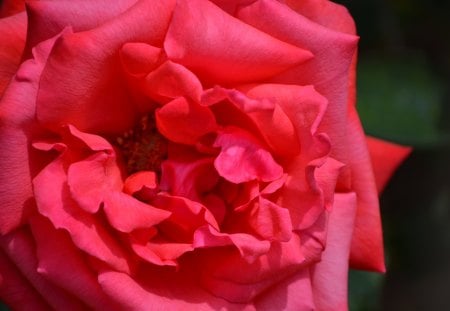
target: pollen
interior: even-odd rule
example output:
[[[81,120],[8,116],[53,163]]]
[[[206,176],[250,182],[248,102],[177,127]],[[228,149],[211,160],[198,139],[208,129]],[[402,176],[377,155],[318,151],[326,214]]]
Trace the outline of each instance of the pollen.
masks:
[[[161,171],[161,164],[167,157],[167,139],[158,132],[155,121],[154,114],[152,113],[141,118],[134,128],[122,134],[115,139],[116,144],[121,152],[126,165],[127,173],[132,174],[139,171],[153,171],[159,175]]]

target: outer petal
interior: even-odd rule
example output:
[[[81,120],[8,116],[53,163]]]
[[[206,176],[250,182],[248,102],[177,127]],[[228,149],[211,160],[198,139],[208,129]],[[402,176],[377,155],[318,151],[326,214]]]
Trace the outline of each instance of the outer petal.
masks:
[[[204,0],[178,1],[164,45],[166,51],[169,58],[186,66],[204,78],[211,79],[211,83],[228,82],[256,81],[271,76],[312,57],[309,52],[276,39],[247,25],[225,13],[214,5]]]
[[[285,3],[293,9],[313,21],[328,28],[341,32],[352,34],[356,34],[355,24],[347,9],[343,6],[328,0],[304,0],[300,1],[294,0],[285,0]]]
[[[362,127],[354,107],[352,107],[350,113],[348,126],[349,156],[348,165],[351,171],[352,190],[357,194],[357,209],[354,234],[352,244],[350,263],[353,268],[380,271],[385,271],[384,260],[384,253],[382,231],[379,206],[378,194],[365,138]]]
[[[68,26],[71,26],[74,32],[85,31],[97,27],[123,12],[135,3],[137,0],[119,0],[112,2],[107,0],[89,1],[80,2],[67,0],[60,0],[56,1],[27,1],[27,13],[29,22],[27,38],[27,49],[26,53],[29,53],[33,47],[39,43],[52,37],[59,33]]]
[[[40,76],[49,54],[57,37],[55,37],[42,43],[34,49],[34,58],[23,63],[2,98],[0,104],[0,144],[2,148],[0,155],[0,204],[0,233],[6,233],[18,226],[25,218],[26,210],[30,207],[32,195],[30,165],[31,169],[39,157],[29,150],[29,137],[34,130],[31,124],[34,120],[35,112],[35,100]]]
[[[4,236],[0,237],[0,246],[19,270],[23,276],[25,276],[32,286],[39,292],[41,296],[53,309],[60,310],[82,310],[85,308],[78,299],[51,283],[40,274],[37,268],[37,259],[35,255],[35,246],[30,233],[26,229],[21,229]]]
[[[366,137],[372,165],[374,171],[377,188],[379,193],[383,190],[388,181],[396,169],[410,153],[412,149],[409,147],[402,146],[371,137]]]
[[[321,261],[312,268],[312,283],[313,293],[317,311],[326,311],[330,310],[343,311],[348,310],[347,303],[347,291],[348,261],[356,208],[356,197],[354,193],[347,193],[345,194],[337,194],[335,197],[335,203],[333,209],[330,214],[328,226],[328,236],[325,251],[323,252]]]
[[[25,277],[20,272],[10,259],[5,255],[3,251],[0,251],[0,300],[10,306],[23,311],[29,310],[44,311],[49,309],[50,307],[42,298]]]
[[[0,46],[0,99],[4,91],[11,78],[15,73],[20,62],[25,42],[26,30],[26,16],[24,12],[10,17],[0,19],[0,36],[2,43]]]
[[[115,310],[115,306],[109,301],[107,297],[102,291],[99,285],[95,274],[86,263],[85,259],[80,251],[75,246],[68,235],[63,231],[55,229],[48,220],[41,216],[32,217],[31,226],[32,232],[36,242],[36,253],[38,260],[38,265],[37,269],[39,273],[61,288],[77,297],[85,303],[89,307],[94,309]]]

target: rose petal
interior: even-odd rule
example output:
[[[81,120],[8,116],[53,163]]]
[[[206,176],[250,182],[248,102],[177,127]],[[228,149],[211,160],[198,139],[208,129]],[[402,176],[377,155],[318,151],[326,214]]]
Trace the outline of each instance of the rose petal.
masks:
[[[193,242],[193,246],[196,248],[208,248],[222,246],[234,246],[238,249],[241,256],[249,262],[253,262],[260,256],[268,252],[270,247],[270,242],[258,239],[251,235],[244,233],[234,233],[230,234],[226,233],[222,233],[212,226],[209,225],[198,228],[195,232]]]
[[[165,50],[169,58],[191,69],[196,73],[216,83],[220,82],[231,83],[260,80],[280,72],[292,66],[303,62],[313,56],[307,51],[290,45],[269,36],[233,18],[208,1],[201,0],[189,1],[178,1],[174,11],[172,20],[164,44]]]
[[[167,160],[163,162],[162,166],[161,189],[170,193],[175,196],[181,196],[196,201],[200,201],[201,196],[212,189],[218,183],[218,175],[213,165],[213,158],[205,158],[201,160],[181,162],[182,161]]]
[[[208,253],[203,257],[198,258],[197,260],[201,268],[202,282],[202,286],[215,295],[226,299],[229,301],[242,303],[251,301],[254,297],[299,269],[304,261],[304,258],[300,251],[300,241],[298,236],[294,235],[290,242],[282,243],[273,242],[269,251],[265,254],[258,257],[251,262],[242,257],[240,253],[229,249],[216,250]]]
[[[23,310],[29,310],[44,311],[49,309],[50,307],[42,298],[25,277],[20,272],[14,264],[4,253],[1,249],[0,252],[0,300],[11,307],[15,306],[15,307],[19,306],[23,308]]]
[[[31,175],[33,170],[41,165],[39,156],[29,150],[29,138],[34,130],[31,124],[35,117],[35,99],[42,70],[46,63],[47,58],[57,37],[55,37],[40,44],[33,50],[34,58],[24,62],[20,67],[8,88],[3,95],[0,104],[0,143],[2,147],[0,154],[0,196],[0,233],[4,234],[11,231],[23,222],[27,210],[30,206],[32,196]]]
[[[191,243],[195,232],[200,227],[209,224],[218,229],[218,225],[213,215],[201,204],[183,197],[178,197],[160,193],[152,202],[153,205],[161,209],[171,212],[170,218],[166,221],[158,226],[158,229],[166,236],[174,241],[187,243]]]
[[[155,69],[162,54],[162,49],[155,47],[145,43],[137,42],[126,42],[120,50],[120,55],[122,63],[126,71],[132,76],[139,77],[149,73],[151,70]]]
[[[348,82],[350,71],[350,65],[355,54],[358,37],[328,29],[298,14],[285,5],[277,1],[261,0],[242,8],[237,14],[238,18],[263,31],[279,39],[299,47],[305,47],[311,51],[315,57],[309,61],[283,73],[275,78],[274,82],[280,83],[302,85],[314,85],[317,91],[328,99],[328,107],[319,130],[327,133],[333,143],[331,155],[337,160],[345,163],[347,151],[346,134],[346,129],[348,90]]]
[[[377,187],[378,193],[381,193],[392,175],[397,168],[410,153],[412,149],[409,147],[402,146],[392,143],[371,137],[366,137],[368,148],[370,155],[372,166],[374,170],[375,180]]]
[[[315,304],[318,310],[348,310],[347,301],[347,291],[348,261],[355,217],[356,205],[356,197],[354,193],[348,193],[344,194],[335,194],[335,204],[329,218],[328,231],[328,236],[325,251],[323,252],[321,261],[312,268],[312,286]]]
[[[274,203],[262,197],[260,197],[258,202],[251,211],[249,216],[248,223],[254,231],[264,239],[272,241],[288,242],[292,235],[292,223],[289,211],[288,209],[281,207]]]
[[[42,170],[33,180],[34,191],[35,197],[39,212],[50,219],[56,229],[62,228],[68,231],[77,247],[91,255],[107,263],[111,266],[120,271],[130,272],[130,267],[125,255],[121,248],[110,234],[102,226],[97,218],[79,208],[71,198],[69,189],[66,183],[66,174],[64,170],[64,154],[55,160]]]
[[[303,269],[293,275],[276,284],[262,295],[256,298],[255,303],[257,310],[289,310],[306,311],[317,310],[315,306],[312,292],[310,276],[308,269]]]
[[[137,229],[149,228],[157,224],[170,217],[171,213],[165,210],[159,209],[144,203],[126,194],[119,192],[110,191],[110,192],[106,194],[103,208],[110,224],[119,231],[124,232],[130,232]]]
[[[2,43],[0,46],[0,99],[4,91],[11,78],[15,73],[20,62],[25,43],[26,31],[26,26],[27,26],[25,13],[21,13],[10,17],[0,19],[0,36],[2,39]]]
[[[215,120],[213,113],[207,108],[187,100],[183,96],[172,101],[156,111],[156,118],[158,130],[168,139],[174,142],[185,144],[195,144],[200,137],[215,130],[217,126]]]
[[[114,160],[109,156],[104,153],[98,153],[84,160],[71,164],[68,170],[67,177],[68,183],[72,197],[78,204],[81,208],[90,213],[96,213],[100,207],[101,203],[105,200],[105,196],[112,191],[122,191],[122,186],[121,173]]]
[[[183,66],[171,61],[167,61],[146,76],[142,87],[144,94],[160,102],[165,102],[183,96],[195,102],[199,102],[203,88],[197,77],[190,71]]]
[[[14,264],[27,279],[42,297],[53,309],[60,310],[83,310],[84,308],[83,304],[75,297],[70,295],[47,280],[44,276],[40,274],[37,268],[37,259],[35,255],[35,247],[32,236],[28,231],[21,229],[0,237],[0,246]]]
[[[350,263],[353,268],[378,271],[382,272],[385,271],[382,229],[380,216],[378,196],[369,153],[367,149],[365,136],[355,108],[353,107],[350,114],[348,123],[349,147],[349,156],[348,163],[351,173],[352,189],[356,192],[357,198],[357,208],[351,252]]]
[[[326,27],[334,30],[351,34],[356,34],[355,24],[347,9],[342,5],[326,0],[305,0],[301,1],[287,0],[284,2],[290,7],[302,15],[315,22]]]
[[[266,182],[272,181],[281,177],[283,173],[283,168],[277,164],[270,153],[262,147],[258,141],[246,131],[232,127],[228,127],[217,135],[214,146],[221,147],[222,151],[217,157],[214,164],[219,174],[226,179],[234,183],[240,183],[250,181],[256,179]]]
[[[48,61],[41,78],[37,104],[37,117],[42,124],[51,129],[56,129],[65,124],[72,124],[82,131],[113,134],[121,133],[131,128],[136,118],[140,103],[130,100],[130,94],[123,77],[118,50],[127,42],[142,42],[157,46],[161,46],[169,20],[172,8],[171,1],[158,2],[142,0],[128,10],[111,21],[91,30],[63,36],[57,43]]]
[[[27,12],[29,27],[29,32],[27,36],[27,53],[37,44],[54,36],[70,25],[75,32],[85,31],[97,27],[122,13],[135,3],[137,0],[123,0],[111,2],[107,0],[89,1],[78,3],[68,0],[60,0],[58,1],[31,1],[27,2]]]
[[[165,273],[162,271],[150,271],[142,274],[140,279],[133,278],[126,274],[113,271],[104,271],[99,276],[99,282],[106,294],[120,305],[122,310],[148,310],[149,306],[156,309],[165,310],[175,309],[178,310],[197,310],[201,311],[212,310],[236,310],[250,311],[255,309],[250,306],[239,304],[232,304],[222,299],[215,297],[197,286],[193,281],[194,277],[191,275],[185,276],[181,273]]]
[[[77,248],[76,248],[68,235],[62,231],[55,229],[48,220],[41,216],[34,216],[31,221],[31,229],[36,242],[36,250],[38,261],[38,270],[40,274],[44,276],[56,285],[77,297],[93,309],[100,309],[115,310],[115,306],[110,302],[102,291],[97,281],[97,277],[86,263],[85,259]]]

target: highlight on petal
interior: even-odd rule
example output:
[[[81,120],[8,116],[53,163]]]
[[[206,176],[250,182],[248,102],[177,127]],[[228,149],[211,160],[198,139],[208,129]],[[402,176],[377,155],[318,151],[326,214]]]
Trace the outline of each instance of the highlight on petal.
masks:
[[[226,179],[234,183],[240,183],[250,181],[256,179],[266,182],[272,181],[281,177],[283,173],[283,169],[280,165],[276,163],[271,154],[266,150],[260,144],[252,135],[245,131],[234,127],[229,127],[218,133],[214,146],[223,149],[216,159],[214,164],[219,174]]]
[[[260,80],[271,76],[297,64],[304,62],[312,56],[310,52],[283,42],[253,28],[230,16],[208,1],[202,0],[183,0],[177,2],[166,38],[164,47],[169,59],[186,66],[203,78],[210,79],[216,83],[220,82],[231,83]]]

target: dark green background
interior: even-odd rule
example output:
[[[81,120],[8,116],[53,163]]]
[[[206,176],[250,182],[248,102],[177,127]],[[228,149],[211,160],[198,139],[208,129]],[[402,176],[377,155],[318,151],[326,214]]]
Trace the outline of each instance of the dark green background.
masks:
[[[348,8],[356,21],[360,42],[358,73],[358,107],[366,132],[372,135],[415,147],[413,153],[398,171],[381,197],[381,206],[386,247],[387,266],[388,272],[384,275],[356,271],[352,271],[350,277],[350,309],[356,311],[422,310],[431,311],[450,310],[450,83],[450,0],[343,0],[339,1]]]

